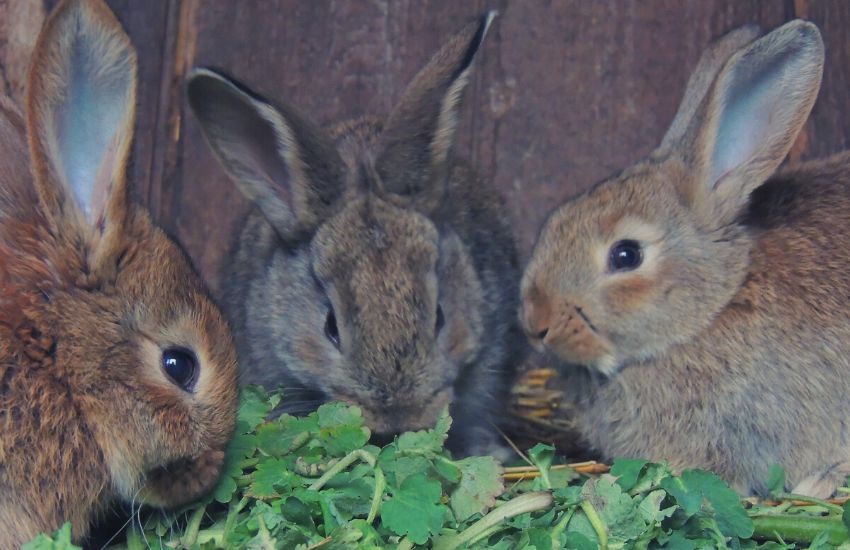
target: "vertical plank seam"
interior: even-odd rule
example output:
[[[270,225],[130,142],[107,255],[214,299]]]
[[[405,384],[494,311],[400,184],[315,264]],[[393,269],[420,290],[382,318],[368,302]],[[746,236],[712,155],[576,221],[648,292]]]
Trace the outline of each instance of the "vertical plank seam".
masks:
[[[182,182],[177,177],[180,150],[183,100],[183,89],[185,74],[194,60],[197,31],[195,24],[198,4],[196,0],[169,0],[166,44],[163,50],[164,61],[162,67],[160,98],[157,113],[151,188],[152,192],[149,198],[149,206],[162,226],[173,233],[178,229],[171,218]]]
[[[470,122],[468,130],[470,132],[469,141],[469,160],[473,166],[477,166],[478,162],[478,149],[477,128],[480,118],[478,115],[481,103],[481,93],[483,85],[484,70],[483,56],[479,54],[479,58],[476,62],[473,81],[466,95],[466,99],[464,107],[470,114]],[[475,5],[475,12],[472,17],[478,17],[484,10],[484,4],[486,0],[479,0]],[[495,34],[495,29],[491,29],[491,33]],[[503,14],[499,13],[500,19]],[[488,41],[492,41],[492,37]]]
[[[139,182],[145,186],[139,194],[145,205],[156,219],[160,216],[159,206],[152,203],[154,196],[154,186],[161,185],[156,182],[155,177],[157,170],[157,148],[160,142],[159,136],[161,128],[161,119],[160,112],[163,106],[163,89],[165,85],[167,68],[171,43],[170,36],[173,0],[167,0],[164,21],[165,27],[162,37],[160,67],[160,85],[153,110],[155,118],[150,152],[147,161],[148,166],[146,182]]]
[[[496,81],[499,88],[498,93],[506,94],[514,93],[506,88],[506,73],[503,61],[503,37],[502,32],[505,21],[504,17],[509,9],[509,0],[505,0],[499,3],[498,8],[503,18],[499,25],[495,30],[494,38],[495,46],[495,61],[494,82],[490,82],[492,87]],[[507,112],[495,113],[492,107],[491,99],[489,95],[484,99],[486,108],[493,120],[493,128],[491,144],[491,159],[488,176],[494,185],[499,175],[499,147],[503,118]],[[505,100],[512,101],[510,98]]]
[[[787,160],[788,164],[795,164],[804,159],[811,150],[811,145],[813,141],[813,126],[815,122],[813,109],[793,143],[788,155]],[[808,4],[808,0],[786,0],[785,5],[785,19],[788,21],[798,18],[807,19],[809,14]]]

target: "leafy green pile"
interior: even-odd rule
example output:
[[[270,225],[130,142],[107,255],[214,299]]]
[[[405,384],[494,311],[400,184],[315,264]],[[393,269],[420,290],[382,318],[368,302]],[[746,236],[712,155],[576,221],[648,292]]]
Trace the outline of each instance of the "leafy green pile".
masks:
[[[283,416],[270,422],[264,419],[281,399],[252,386],[243,392],[236,435],[230,446],[222,480],[207,500],[172,514],[153,513],[134,522],[120,548],[205,548],[367,549],[420,547],[447,550],[456,548],[531,549],[661,548],[676,549],[717,548],[758,548],[773,549],[850,547],[846,525],[850,513],[835,504],[809,499],[806,506],[792,506],[790,502],[744,507],[739,497],[714,474],[694,469],[675,477],[666,465],[637,460],[616,460],[609,475],[587,477],[566,468],[552,468],[556,452],[550,445],[536,445],[526,458],[539,469],[539,476],[506,486],[500,465],[490,456],[454,460],[442,449],[451,420],[444,415],[434,429],[404,434],[382,449],[368,444],[369,434],[358,409],[333,402],[306,417]],[[28,550],[71,549],[68,525],[52,536],[42,535],[27,545]],[[777,468],[769,481],[778,492],[784,484],[784,475]]]

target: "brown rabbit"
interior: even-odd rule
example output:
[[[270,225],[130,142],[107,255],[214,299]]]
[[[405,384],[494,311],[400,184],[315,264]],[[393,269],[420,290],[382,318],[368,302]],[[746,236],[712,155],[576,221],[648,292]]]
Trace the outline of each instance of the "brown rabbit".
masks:
[[[824,52],[817,27],[796,19],[751,43],[753,29],[737,30],[709,48],[689,84],[682,107],[661,145],[650,157],[557,209],[545,224],[522,282],[522,318],[531,340],[564,360],[565,384],[578,406],[578,425],[590,442],[607,457],[627,456],[669,461],[675,468],[700,467],[716,471],[743,493],[764,492],[769,464],[778,463],[786,468],[788,482],[797,492],[819,496],[830,495],[850,471],[850,269],[850,154],[846,153],[776,172],[812,108],[820,85]]]
[[[117,499],[168,507],[196,498],[215,484],[234,423],[237,397],[235,353],[227,327],[181,250],[153,225],[147,212],[129,201],[125,174],[135,120],[136,58],[131,42],[101,0],[68,0],[59,4],[45,25],[33,54],[26,99],[26,124],[7,101],[0,102],[0,548],[15,548],[42,531],[51,531],[70,520],[75,541],[85,536],[93,519]]]
[[[244,381],[273,387],[281,383],[290,393],[281,405],[288,412],[308,411],[327,398],[358,404],[373,432],[386,438],[398,432],[432,426],[441,410],[449,403],[454,422],[448,446],[460,454],[493,452],[500,448],[493,427],[505,405],[511,372],[525,343],[516,315],[520,272],[505,205],[497,193],[451,154],[462,94],[494,13],[486,14],[454,36],[416,76],[387,120],[359,119],[323,131],[287,105],[275,107],[217,72],[198,68],[188,83],[188,99],[213,149],[241,191],[257,208],[247,216],[224,275],[226,311],[233,321]]]

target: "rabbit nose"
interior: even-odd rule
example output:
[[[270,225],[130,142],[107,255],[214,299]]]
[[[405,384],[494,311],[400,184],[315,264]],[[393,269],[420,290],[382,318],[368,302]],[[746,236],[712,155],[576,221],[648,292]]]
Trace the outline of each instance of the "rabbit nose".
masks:
[[[551,320],[551,308],[548,300],[535,286],[528,291],[523,298],[522,314],[523,318],[523,326],[529,338],[534,342],[542,343],[548,334]]]

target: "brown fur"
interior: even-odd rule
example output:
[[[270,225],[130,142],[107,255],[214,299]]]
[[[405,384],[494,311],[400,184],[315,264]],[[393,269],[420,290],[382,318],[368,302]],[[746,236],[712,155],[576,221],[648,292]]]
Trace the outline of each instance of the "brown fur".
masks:
[[[769,464],[778,463],[786,468],[789,484],[800,492],[821,496],[832,493],[850,471],[850,438],[845,419],[850,417],[850,336],[848,248],[850,241],[850,152],[798,166],[773,175],[808,115],[819,88],[824,50],[816,27],[796,20],[754,42],[723,39],[710,48],[688,87],[683,106],[661,147],[648,159],[558,209],[545,224],[523,281],[523,321],[535,344],[564,360],[565,388],[577,406],[577,420],[584,436],[607,457],[628,456],[669,461],[674,468],[699,467],[716,471],[743,493],[764,492]],[[620,240],[638,241],[644,262],[632,271],[616,272],[607,261],[610,248]]]
[[[125,174],[134,121],[135,55],[129,40],[105,5],[95,0],[67,0],[57,7],[39,38],[31,68],[27,101],[28,152],[24,140],[24,125],[14,108],[4,103],[0,117],[0,495],[0,547],[13,549],[41,531],[51,531],[70,520],[75,540],[84,537],[92,520],[116,499],[160,506],[175,506],[202,495],[216,482],[225,447],[236,419],[235,355],[226,323],[208,297],[184,254],[152,223],[146,211],[129,202]],[[77,132],[68,104],[80,98],[70,91],[80,65],[70,52],[81,52],[94,71],[118,88],[103,88],[105,80],[90,81],[91,89],[125,106],[95,174],[88,211],[76,200],[65,158],[86,163],[65,141]],[[175,386],[161,369],[161,349],[181,345],[197,354],[200,372],[191,394]],[[114,89],[126,89],[126,96],[110,96]]]
[[[450,39],[414,79],[385,123],[369,118],[345,122],[325,132],[288,106],[273,106],[213,71],[197,70],[189,81],[189,100],[212,147],[239,188],[256,205],[237,238],[225,276],[225,301],[236,331],[244,381],[271,386],[282,384],[290,392],[282,405],[286,412],[307,412],[327,398],[358,404],[372,432],[387,437],[401,431],[432,426],[441,410],[449,403],[454,420],[449,445],[461,454],[499,450],[494,428],[507,397],[508,383],[522,347],[521,333],[514,315],[519,275],[516,255],[502,198],[451,153],[461,95],[492,16],[487,14]],[[335,318],[340,340],[338,348],[324,333],[331,317]],[[438,329],[439,308],[446,326]]]

